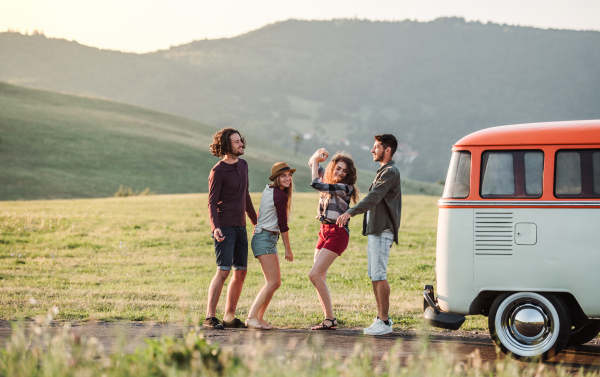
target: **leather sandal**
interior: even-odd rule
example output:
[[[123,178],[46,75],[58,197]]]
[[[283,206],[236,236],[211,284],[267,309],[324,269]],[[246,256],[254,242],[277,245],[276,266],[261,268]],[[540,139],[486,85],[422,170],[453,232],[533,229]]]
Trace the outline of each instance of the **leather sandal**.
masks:
[[[325,319],[318,325],[311,328],[311,330],[333,330],[337,329],[337,325],[338,325],[336,318],[332,318],[334,319]]]
[[[246,319],[245,324],[248,328],[252,329],[263,330],[268,330],[269,328],[264,325],[258,318],[250,318],[250,317]]]

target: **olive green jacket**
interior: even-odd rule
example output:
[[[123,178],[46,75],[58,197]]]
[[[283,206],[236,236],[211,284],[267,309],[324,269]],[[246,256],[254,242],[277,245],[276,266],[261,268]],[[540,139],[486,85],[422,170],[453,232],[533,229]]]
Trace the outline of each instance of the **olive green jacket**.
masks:
[[[360,214],[364,214],[363,225],[363,235],[381,234],[384,230],[389,229],[394,233],[394,242],[398,243],[398,232],[400,225],[401,209],[402,205],[401,194],[401,186],[400,173],[393,160],[378,169],[375,179],[369,190],[368,194],[355,206],[346,212],[353,216]],[[367,211],[370,211],[370,216],[371,221],[367,221]]]

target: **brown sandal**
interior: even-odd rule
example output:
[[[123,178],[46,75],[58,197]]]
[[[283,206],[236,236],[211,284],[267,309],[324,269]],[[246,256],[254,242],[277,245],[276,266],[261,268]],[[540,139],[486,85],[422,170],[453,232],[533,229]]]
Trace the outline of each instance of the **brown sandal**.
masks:
[[[338,325],[336,318],[332,318],[334,319],[326,319],[322,321],[319,325],[312,327],[311,326],[311,330],[333,330],[337,329],[337,325]],[[332,324],[327,326],[326,321],[330,322]]]

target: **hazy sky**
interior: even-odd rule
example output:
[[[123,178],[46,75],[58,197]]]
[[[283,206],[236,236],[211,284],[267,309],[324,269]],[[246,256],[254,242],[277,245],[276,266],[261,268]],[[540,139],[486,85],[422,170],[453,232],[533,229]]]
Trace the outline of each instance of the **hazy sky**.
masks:
[[[229,37],[238,35],[274,22],[291,18],[306,19],[356,18],[376,20],[403,20],[408,19],[426,21],[445,16],[457,16],[472,20],[548,28],[600,30],[600,0],[362,0],[210,0],[171,0],[167,1],[145,0],[0,0],[0,32],[10,28],[22,31],[43,30],[47,36],[64,38],[97,47],[127,51],[146,52],[186,43],[196,39]]]

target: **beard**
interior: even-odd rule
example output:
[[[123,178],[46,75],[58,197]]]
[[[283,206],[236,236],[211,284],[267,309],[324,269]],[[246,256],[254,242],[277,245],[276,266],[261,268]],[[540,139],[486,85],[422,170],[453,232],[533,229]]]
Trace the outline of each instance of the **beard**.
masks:
[[[383,157],[384,155],[382,152],[381,155],[375,155],[374,162],[379,162],[383,161]]]
[[[232,150],[232,154],[236,156],[240,156],[244,154],[245,150],[244,148],[240,149],[237,150],[233,151]]]

